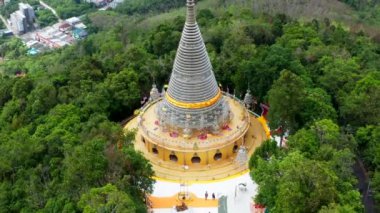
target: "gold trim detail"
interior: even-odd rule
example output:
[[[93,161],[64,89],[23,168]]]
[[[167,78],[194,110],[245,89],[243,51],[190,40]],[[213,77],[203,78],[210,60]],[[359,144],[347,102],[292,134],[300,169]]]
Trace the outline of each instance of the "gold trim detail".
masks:
[[[168,102],[169,102],[175,106],[183,108],[194,109],[198,109],[207,107],[211,106],[217,102],[220,98],[222,95],[222,93],[220,89],[219,90],[217,94],[217,95],[209,100],[201,102],[192,103],[188,103],[180,101],[175,100],[174,98],[170,97],[168,93],[165,94],[165,96]]]

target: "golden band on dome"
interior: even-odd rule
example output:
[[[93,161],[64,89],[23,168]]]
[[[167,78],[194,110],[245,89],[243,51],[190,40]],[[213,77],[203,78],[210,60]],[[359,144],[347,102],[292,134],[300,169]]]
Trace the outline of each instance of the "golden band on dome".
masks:
[[[170,97],[168,93],[165,93],[165,96],[168,102],[175,106],[183,108],[194,109],[198,109],[207,107],[211,106],[217,102],[220,98],[222,95],[222,93],[220,89],[219,88],[217,95],[209,100],[201,102],[191,103],[184,102],[175,100],[174,98]]]

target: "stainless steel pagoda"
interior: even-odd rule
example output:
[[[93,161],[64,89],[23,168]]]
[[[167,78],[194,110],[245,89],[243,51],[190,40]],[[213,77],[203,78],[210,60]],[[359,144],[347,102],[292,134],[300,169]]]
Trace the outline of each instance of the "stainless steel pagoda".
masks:
[[[215,78],[210,60],[195,17],[195,5],[194,0],[187,0],[187,14],[186,21],[179,44],[170,79],[168,89],[164,96],[163,100],[157,106],[157,113],[160,124],[163,129],[174,129],[183,133],[183,135],[191,136],[194,131],[205,131],[214,133],[218,133],[221,127],[229,121],[230,116],[230,112],[228,104],[221,92]]]

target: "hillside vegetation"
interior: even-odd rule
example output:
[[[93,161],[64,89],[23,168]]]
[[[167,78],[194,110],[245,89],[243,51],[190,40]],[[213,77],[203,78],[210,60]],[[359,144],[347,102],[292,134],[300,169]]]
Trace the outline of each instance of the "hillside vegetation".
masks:
[[[165,12],[173,8],[183,7],[185,1],[181,0],[131,0],[127,0],[129,1],[125,1],[119,5],[116,9],[116,11],[130,15],[139,14],[144,14],[154,12],[158,12],[160,13]]]
[[[244,0],[236,2],[242,2],[247,7],[251,8],[256,13],[268,13],[273,15],[278,13],[282,13],[294,18],[308,20],[317,19],[322,20],[326,18],[344,23],[351,28],[352,31],[357,32],[363,30],[373,37],[380,37],[380,5],[378,0],[321,0],[275,0]],[[223,0],[229,3],[234,3],[236,0]]]
[[[145,212],[144,194],[151,192],[154,181],[151,177],[153,173],[149,162],[133,150],[133,132],[124,135],[119,122],[133,115],[134,110],[140,107],[141,100],[148,95],[152,84],[156,83],[160,89],[168,82],[185,18],[181,7],[162,14],[150,13],[130,16],[113,11],[96,12],[86,18],[91,36],[75,45],[33,57],[26,56],[24,46],[16,39],[0,49],[1,55],[7,59],[0,66],[0,212],[133,212]],[[380,202],[379,126],[380,122],[380,46],[362,33],[354,33],[330,19],[303,21],[281,14],[274,15],[254,13],[253,9],[215,0],[200,1],[197,19],[204,37],[216,77],[223,90],[228,90],[241,98],[249,87],[258,102],[270,103],[271,108],[269,116],[271,128],[276,129],[281,126],[283,130],[279,135],[290,134],[286,148],[279,148],[270,141],[260,148],[250,162],[252,178],[260,185],[255,201],[266,206],[273,212],[362,212],[361,192],[356,188],[357,180],[353,174],[352,166],[357,159],[362,159],[371,179],[371,188],[375,199]]]
[[[203,0],[198,2],[198,8],[203,9],[210,9],[218,14],[229,7],[230,11],[234,6],[237,14],[241,8],[250,9],[256,16],[264,13],[272,15],[283,14],[301,21],[311,21],[315,19],[322,21],[327,18],[333,22],[340,22],[347,26],[351,31],[356,32],[363,31],[380,42],[380,6],[379,1],[361,0],[356,1],[346,0],[339,1],[339,0],[279,0]],[[176,8],[178,4],[159,5],[158,8],[164,8],[165,13],[160,12],[157,16],[157,11],[154,6],[157,3],[148,3],[144,8],[138,7],[133,10],[151,14],[151,18],[145,19],[142,23],[143,27],[149,26],[153,23],[160,22],[156,20],[171,20],[185,11],[183,8]],[[133,8],[128,2],[127,10],[117,10],[122,13],[127,14]],[[138,1],[130,1],[133,2],[142,2]],[[359,8],[357,5],[361,5]]]

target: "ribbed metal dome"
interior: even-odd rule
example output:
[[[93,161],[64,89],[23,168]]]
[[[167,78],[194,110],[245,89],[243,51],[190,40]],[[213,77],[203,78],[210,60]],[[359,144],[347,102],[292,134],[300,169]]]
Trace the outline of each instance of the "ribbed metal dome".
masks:
[[[193,103],[207,101],[215,97],[218,93],[219,89],[215,79],[210,61],[198,25],[195,21],[194,1],[187,1],[187,18],[177,52],[168,89],[168,95],[178,101]]]
[[[160,118],[161,122],[171,127],[178,127],[182,129],[203,129],[211,127],[215,129],[219,128],[221,124],[228,120],[229,108],[226,103],[217,84],[212,68],[210,60],[195,17],[195,5],[194,0],[187,0],[187,11],[186,22],[182,34],[174,63],[172,72],[167,92],[161,104],[158,105],[157,112]]]

